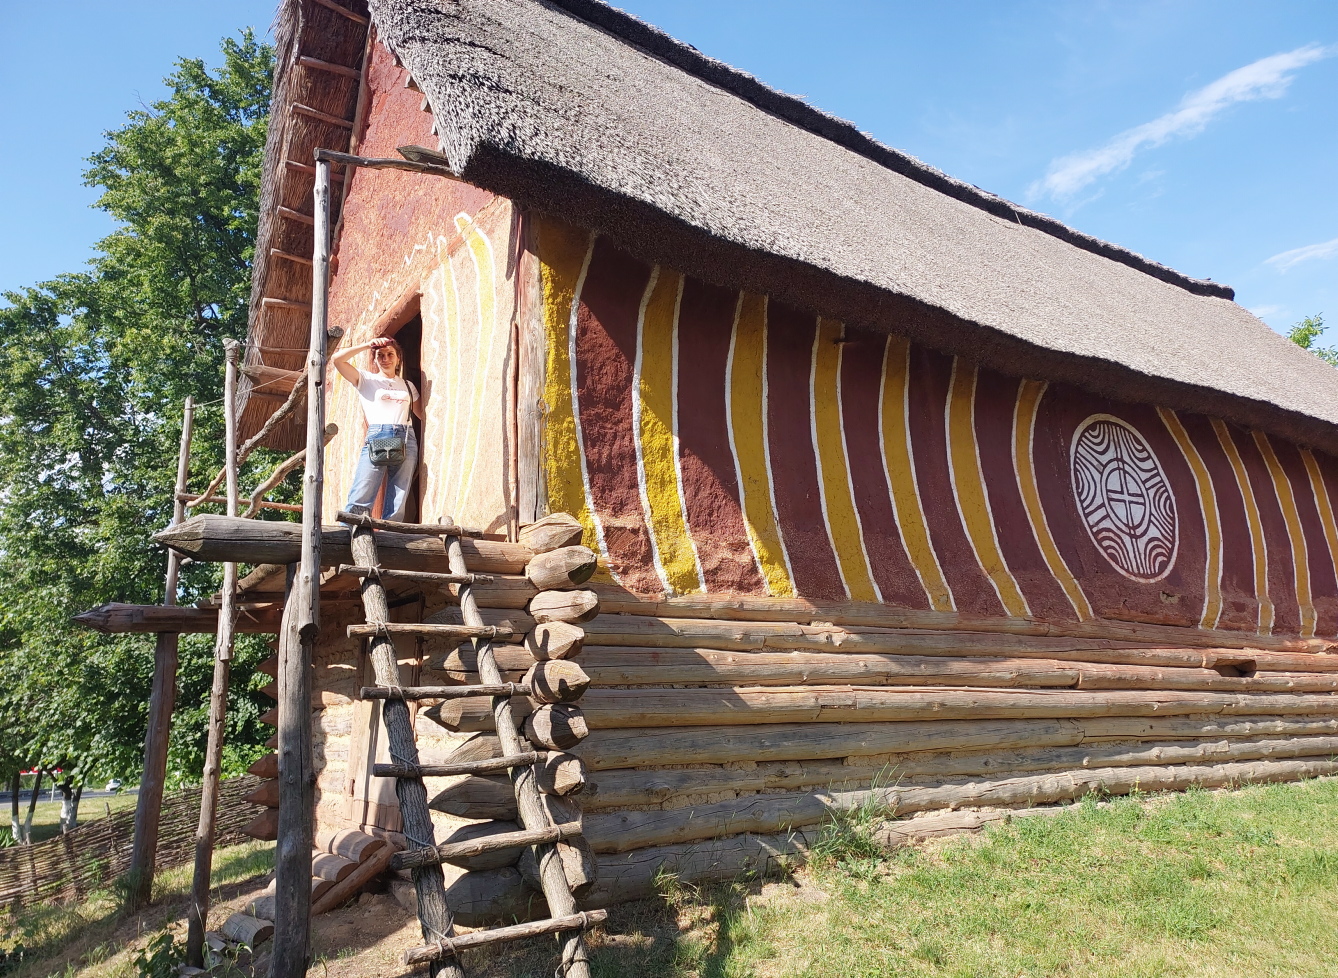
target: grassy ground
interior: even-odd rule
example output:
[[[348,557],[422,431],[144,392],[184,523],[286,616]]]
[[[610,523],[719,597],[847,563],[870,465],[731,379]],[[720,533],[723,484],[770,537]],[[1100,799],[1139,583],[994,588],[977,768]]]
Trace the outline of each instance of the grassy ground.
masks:
[[[1083,804],[1057,816],[1020,819],[977,837],[961,837],[889,854],[870,842],[876,813],[859,813],[829,831],[809,868],[790,879],[693,888],[667,881],[663,898],[613,908],[607,927],[591,936],[592,962],[596,978],[745,978],[865,976],[921,978],[1240,978],[1331,978],[1338,970],[1338,778],[1304,783]],[[139,918],[118,918],[106,902],[56,910],[30,933],[50,953],[26,962],[12,978],[57,974],[70,978],[133,978],[133,954],[183,913],[187,869],[162,879],[164,902]],[[401,949],[418,942],[416,921],[386,896],[364,896],[360,902],[314,922],[312,974],[328,978],[387,978],[405,973],[397,963]],[[467,957],[470,978],[538,978],[552,974],[556,945],[547,938]],[[255,844],[219,853],[220,902],[261,887],[270,851]],[[257,975],[268,969],[263,952],[254,962]]]
[[[121,794],[82,800],[79,811],[79,824],[86,824],[111,814],[135,809],[137,796],[134,792],[126,792]],[[57,793],[57,801],[39,801],[34,810],[32,829],[34,842],[44,841],[59,834],[59,817],[62,804]],[[10,816],[9,806],[6,802],[1,828],[8,829]],[[28,798],[25,794],[20,804],[20,819],[26,818]],[[49,793],[43,790],[42,797],[49,797]]]

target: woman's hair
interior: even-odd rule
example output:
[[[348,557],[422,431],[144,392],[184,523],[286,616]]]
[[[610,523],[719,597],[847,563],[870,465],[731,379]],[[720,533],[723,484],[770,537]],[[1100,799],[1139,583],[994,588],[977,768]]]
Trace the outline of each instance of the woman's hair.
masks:
[[[397,353],[397,359],[395,371],[395,376],[402,377],[404,368],[404,354],[403,349],[399,342],[392,338],[391,341],[391,348]],[[378,372],[378,366],[376,360],[376,349],[372,349],[368,351],[371,370],[374,373]]]

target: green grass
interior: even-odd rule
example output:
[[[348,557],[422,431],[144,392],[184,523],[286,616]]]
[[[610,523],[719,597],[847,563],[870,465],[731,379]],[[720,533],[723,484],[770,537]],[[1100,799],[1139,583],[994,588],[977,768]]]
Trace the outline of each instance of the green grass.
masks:
[[[810,872],[825,900],[769,900],[755,907],[746,898],[722,914],[715,943],[728,949],[698,975],[921,976],[1092,976],[1134,978],[1161,976],[1333,976],[1338,966],[1338,779],[1262,787],[1227,793],[1199,791],[1177,796],[1083,804],[1060,816],[1020,819],[984,835],[890,855],[871,854],[858,823],[839,827],[819,849],[820,858]]]

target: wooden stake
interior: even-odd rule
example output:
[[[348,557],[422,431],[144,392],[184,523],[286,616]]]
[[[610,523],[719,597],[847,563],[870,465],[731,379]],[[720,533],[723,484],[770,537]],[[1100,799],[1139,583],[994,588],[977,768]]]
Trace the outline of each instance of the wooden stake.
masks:
[[[197,833],[191,905],[188,912],[187,963],[195,967],[203,967],[203,947],[210,901],[210,882],[222,752],[225,732],[227,701],[236,613],[237,564],[228,561],[224,566],[221,607],[219,611],[206,752],[202,781],[201,810]],[[224,402],[225,426],[225,467],[229,516],[235,516],[238,508],[236,402],[237,379],[240,345],[234,340],[225,340],[225,369]]]
[[[155,648],[155,663],[145,743],[144,770],[138,794],[126,910],[132,912],[150,903],[156,863],[156,850],[169,744],[178,665],[178,632],[158,633]],[[194,397],[187,397],[184,404],[175,494],[179,496],[186,489],[193,427]],[[164,605],[175,606],[181,557],[174,551],[168,550]],[[185,505],[178,499],[174,503],[173,524],[180,522],[185,516]]]
[[[310,955],[310,890],[314,797],[314,767],[311,736],[311,658],[319,626],[324,429],[330,230],[330,166],[318,162],[313,195],[314,232],[312,301],[307,365],[307,414],[301,558],[288,599],[291,624],[285,628],[280,650],[279,747],[280,784],[279,835],[276,853],[276,928],[271,963],[271,978],[302,978],[307,972]]]

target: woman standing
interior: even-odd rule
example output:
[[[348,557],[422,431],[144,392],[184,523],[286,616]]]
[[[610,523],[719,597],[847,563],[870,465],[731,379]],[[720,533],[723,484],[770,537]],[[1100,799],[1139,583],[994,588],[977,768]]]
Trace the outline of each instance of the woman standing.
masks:
[[[399,343],[389,337],[378,337],[367,342],[335,352],[330,358],[340,375],[357,389],[367,423],[367,434],[357,465],[345,508],[350,513],[369,514],[384,481],[385,487],[381,518],[401,521],[417,466],[418,450],[415,432],[409,420],[410,412],[420,420],[424,418],[420,395],[416,387],[403,379],[403,353]],[[370,371],[356,368],[351,361],[362,351],[370,351]]]

